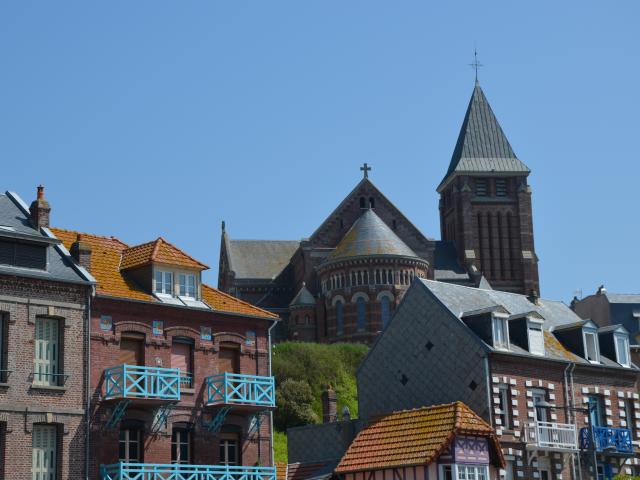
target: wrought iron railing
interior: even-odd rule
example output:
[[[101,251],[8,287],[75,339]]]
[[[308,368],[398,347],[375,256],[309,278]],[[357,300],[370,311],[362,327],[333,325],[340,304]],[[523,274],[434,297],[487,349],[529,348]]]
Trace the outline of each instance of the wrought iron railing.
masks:
[[[275,407],[275,383],[273,377],[248,375],[229,373],[224,373],[218,375],[210,376],[205,378],[206,393],[206,403],[209,405],[252,405],[264,407]]]
[[[569,424],[546,422],[535,422],[526,425],[524,430],[525,436],[525,440],[527,444],[532,444],[542,449],[577,450],[577,433],[575,425]]]
[[[71,374],[57,373],[32,372],[30,375],[33,386],[64,386]]]
[[[181,371],[177,369],[129,365],[125,364],[105,369],[105,399],[135,399],[180,400]]]
[[[121,462],[114,464],[100,466],[101,480],[276,480],[276,471],[274,467],[261,467],[214,465],[163,464],[150,464]]]
[[[626,428],[619,428],[595,426],[593,429],[593,434],[595,441],[595,450],[599,452],[626,453],[633,453],[633,447],[631,430]],[[580,448],[586,450],[591,450],[591,437],[589,427],[585,427],[580,430]]]

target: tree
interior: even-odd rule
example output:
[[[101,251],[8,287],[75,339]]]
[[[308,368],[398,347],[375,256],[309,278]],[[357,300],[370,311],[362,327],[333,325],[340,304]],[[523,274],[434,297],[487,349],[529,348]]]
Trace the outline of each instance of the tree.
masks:
[[[277,429],[283,431],[290,427],[309,424],[316,423],[317,419],[312,407],[314,396],[311,388],[306,381],[286,379],[278,386],[276,393],[276,409],[274,421]]]

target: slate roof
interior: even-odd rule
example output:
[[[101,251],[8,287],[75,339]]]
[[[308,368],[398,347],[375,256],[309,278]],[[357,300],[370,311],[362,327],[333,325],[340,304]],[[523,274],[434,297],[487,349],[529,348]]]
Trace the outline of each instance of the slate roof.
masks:
[[[455,436],[468,435],[487,437],[493,450],[493,454],[498,457],[500,466],[505,466],[498,440],[491,426],[462,402],[455,403],[439,405],[395,412],[375,419],[360,431],[339,463],[335,471],[339,474],[407,466],[427,465],[436,460],[441,453],[450,446]]]
[[[54,235],[47,229],[38,230],[30,223],[30,215],[27,204],[15,193],[7,192],[0,195],[0,237],[28,240],[47,245],[49,252],[47,270],[40,270],[15,267],[4,265],[0,265],[0,274],[12,275],[47,280],[77,283],[94,283],[94,278],[80,266],[76,265],[68,251]]]
[[[497,120],[479,84],[476,82],[447,172],[438,189],[442,187],[448,177],[454,173],[490,173],[494,172],[527,174],[531,171],[525,164],[518,159]]]
[[[131,278],[121,266],[124,254],[131,249],[127,244],[116,238],[82,233],[82,240],[90,245],[92,250],[91,259],[91,272],[97,281],[96,294],[111,297],[157,303],[163,303],[150,293],[146,291]],[[206,305],[216,311],[274,319],[279,318],[275,314],[268,312],[202,283],[202,299]],[[77,238],[80,232],[54,228],[52,230],[68,249]],[[180,251],[179,258],[188,257],[184,252]],[[172,249],[178,248],[171,245]]]
[[[607,300],[611,303],[626,303],[633,304],[637,303],[640,304],[640,294],[622,294],[610,293],[606,293]]]
[[[395,256],[420,258],[403,242],[372,209],[366,209],[354,223],[328,257],[328,261],[358,257],[377,256]]]
[[[303,281],[302,287],[291,302],[290,301],[290,306],[296,306],[315,305],[316,301],[312,294],[306,287],[305,283]]]
[[[545,357],[552,360],[571,361],[577,363],[590,364],[587,360],[572,353],[559,342],[553,334],[554,330],[563,330],[583,326],[587,321],[582,319],[563,302],[539,299],[537,304],[533,303],[524,295],[494,290],[487,290],[424,279],[419,279],[429,291],[437,297],[456,317],[461,318],[466,314],[502,307],[513,317],[535,312],[541,316],[544,320],[543,326],[545,347]],[[509,352],[534,358],[541,358],[512,343]],[[615,361],[600,355],[602,365],[606,366],[621,367]],[[492,346],[486,345],[489,349],[493,350]]]
[[[209,267],[193,258],[161,237],[153,241],[138,245],[125,249],[122,253],[121,269],[125,269],[134,268],[152,263],[152,262],[190,268],[194,268],[200,270],[208,269]]]
[[[235,274],[235,279],[261,279],[270,280],[278,276],[289,263],[291,258],[300,245],[300,241],[280,240],[233,240],[226,238],[230,268]]]
[[[435,280],[445,281],[464,282],[471,280],[468,271],[458,263],[455,245],[449,241],[435,241],[435,247],[433,264],[434,276]]]

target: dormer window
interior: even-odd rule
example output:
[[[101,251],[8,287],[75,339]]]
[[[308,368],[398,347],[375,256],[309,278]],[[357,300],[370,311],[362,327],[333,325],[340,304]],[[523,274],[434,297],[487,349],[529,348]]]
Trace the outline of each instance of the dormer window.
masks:
[[[194,274],[179,274],[179,286],[180,296],[191,298],[196,298],[196,282]]]
[[[585,357],[589,362],[594,363],[600,363],[599,358],[599,353],[597,333],[593,331],[584,331],[583,336]]]
[[[173,296],[173,273],[168,271],[156,270],[155,275],[155,293]]]
[[[509,349],[509,340],[508,319],[507,315],[495,314],[492,317],[492,323],[493,345],[495,348],[504,349]]]
[[[617,361],[621,366],[626,367],[630,366],[629,342],[627,336],[622,334],[617,334],[614,336],[615,340],[615,346]]]
[[[528,333],[529,352],[535,355],[543,356],[545,353],[544,341],[544,337],[542,325],[542,321],[535,319],[529,318],[527,327]]]

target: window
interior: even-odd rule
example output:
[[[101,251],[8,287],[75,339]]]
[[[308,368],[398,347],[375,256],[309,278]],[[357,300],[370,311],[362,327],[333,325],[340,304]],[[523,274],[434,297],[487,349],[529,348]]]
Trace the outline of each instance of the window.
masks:
[[[357,327],[358,331],[364,331],[366,327],[366,318],[365,320],[366,308],[365,300],[363,297],[359,297],[356,302],[357,306]]]
[[[492,319],[493,329],[493,344],[495,348],[509,349],[509,340],[508,321],[506,317],[502,316],[494,315]]]
[[[196,283],[194,274],[179,274],[179,286],[180,296],[192,298],[196,298]]]
[[[506,179],[496,179],[495,183],[496,191],[496,196],[501,197],[506,197],[507,195],[507,183]]]
[[[600,396],[596,395],[589,395],[587,404],[589,411],[589,419],[590,423],[594,426],[602,426],[604,422],[603,421],[603,411],[602,404]]]
[[[634,405],[634,399],[625,399],[624,404],[625,417],[627,422],[627,429],[631,430],[632,436],[632,440],[636,440],[636,430],[637,432]]]
[[[500,413],[498,417],[500,419],[502,427],[506,429],[512,429],[510,407],[511,404],[510,399],[510,391],[509,386],[505,384],[498,385],[498,394],[499,402],[498,406],[500,410]]]
[[[444,480],[453,480],[453,466],[451,465],[442,465],[441,468],[441,478]]]
[[[541,422],[548,422],[547,408],[543,405],[547,403],[546,398],[546,392],[543,390],[533,390],[533,402],[535,410],[536,421]]]
[[[443,480],[488,480],[488,469],[487,465],[476,465],[454,464],[449,465],[440,465],[440,478]]]
[[[529,350],[531,354],[538,355],[545,355],[544,338],[542,324],[535,322],[529,321],[528,330]]]
[[[173,273],[169,272],[156,270],[155,275],[155,292],[161,294],[169,295],[173,296]]]
[[[60,364],[59,337],[59,320],[50,318],[36,318],[35,327],[35,341],[34,370],[33,381],[34,385],[55,386],[59,385],[59,381],[62,377],[59,371]]]
[[[385,296],[381,298],[381,313],[382,327],[384,328],[388,324],[390,317],[390,299],[386,296]]]
[[[594,332],[584,332],[585,358],[589,361],[593,363],[599,363],[599,356],[597,334]]]
[[[39,245],[20,243],[12,241],[0,240],[0,264],[8,265],[17,267],[37,269],[42,270],[46,270],[47,251],[47,247]]]
[[[238,452],[238,441],[237,436],[233,438],[221,438],[219,446],[219,453],[220,463],[226,465],[239,465]]]
[[[171,450],[171,463],[178,464],[189,464],[191,461],[191,432],[187,425],[179,425],[174,427],[172,431]]]
[[[6,383],[8,380],[8,371],[7,369],[8,361],[8,315],[0,313],[0,383]]]
[[[336,313],[336,321],[337,335],[339,336],[343,335],[344,331],[343,305],[342,301],[338,300],[335,305]]]
[[[37,424],[33,426],[32,437],[33,448],[32,449],[32,480],[55,480],[58,478],[57,473],[57,431],[56,426],[48,425],[39,425]]]
[[[360,202],[360,208],[362,209],[366,208],[366,201],[365,197],[360,197],[359,204]]]
[[[142,432],[141,428],[135,427],[130,427],[128,428],[121,428],[119,436],[119,460],[123,462],[141,462],[143,458],[142,455]]]
[[[628,338],[624,335],[615,335],[615,346],[617,358],[618,363],[622,366],[626,367],[630,367],[629,356],[629,345]]]
[[[486,197],[488,192],[487,185],[487,180],[485,179],[476,179],[475,182],[476,192],[476,196]]]
[[[182,388],[193,388],[193,380],[192,376],[193,372],[193,340],[186,338],[174,338],[171,347],[171,368],[179,368],[181,373],[180,384]]]

